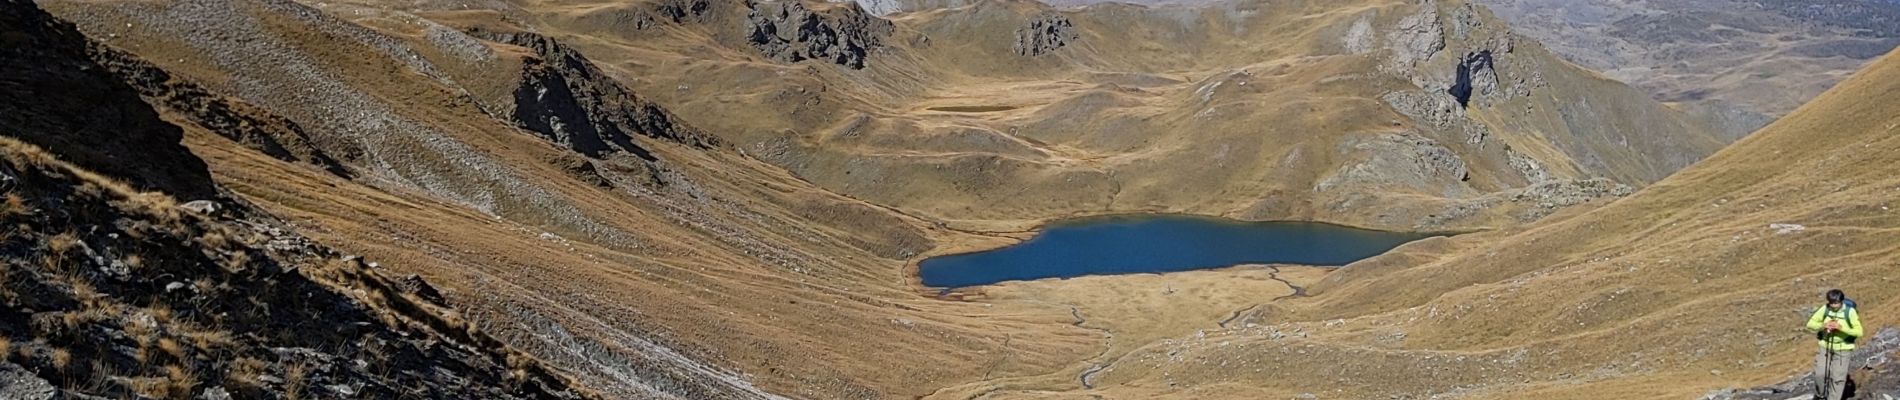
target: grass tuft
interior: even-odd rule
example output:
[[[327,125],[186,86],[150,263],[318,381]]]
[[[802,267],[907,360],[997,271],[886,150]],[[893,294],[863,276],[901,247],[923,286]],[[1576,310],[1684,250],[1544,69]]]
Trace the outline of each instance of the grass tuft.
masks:
[[[54,369],[63,371],[71,366],[72,356],[70,350],[62,348],[56,348],[51,351],[51,362]]]
[[[78,246],[79,242],[77,235],[72,232],[66,232],[54,236],[47,241],[47,245],[52,254],[62,255],[66,254]]]
[[[285,386],[284,390],[286,399],[291,400],[299,400],[303,398],[303,392],[306,384],[307,370],[307,366],[300,361],[289,366],[286,371]]]
[[[169,338],[160,338],[157,342],[158,348],[174,358],[181,360],[185,359],[186,355],[184,346],[176,340]]]
[[[232,386],[254,388],[263,388],[264,384],[260,379],[268,370],[268,365],[262,360],[250,357],[239,357],[228,366],[229,372],[226,376],[227,383]]]
[[[0,202],[0,217],[5,217],[25,214],[29,211],[25,203],[24,198],[17,193],[7,193]]]

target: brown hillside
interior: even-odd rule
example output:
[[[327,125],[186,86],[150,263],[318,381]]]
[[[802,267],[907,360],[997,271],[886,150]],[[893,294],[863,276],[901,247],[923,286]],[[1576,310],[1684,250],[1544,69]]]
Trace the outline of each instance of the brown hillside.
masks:
[[[1194,8],[1106,4],[1062,10],[1026,1],[993,1],[889,15],[889,29],[853,5],[754,1],[664,1],[640,2],[534,1],[484,14],[419,7],[413,13],[449,25],[484,25],[497,18],[567,41],[619,79],[736,147],[829,190],[963,228],[1019,231],[1051,217],[1126,212],[1183,212],[1262,220],[1299,219],[1398,229],[1458,229],[1500,226],[1543,216],[1551,207],[1620,192],[1615,183],[1645,185],[1713,151],[1723,143],[1700,120],[1661,105],[1635,90],[1562,62],[1480,9],[1463,3],[1247,1]],[[846,64],[781,53],[792,44],[863,51]],[[811,21],[810,32],[782,31],[784,18]],[[796,44],[799,37],[833,38],[833,43]]]
[[[1622,240],[1617,236],[1559,236],[1592,215],[1566,207],[1624,194],[1711,153],[1722,143],[1701,124],[1622,85],[1556,59],[1478,7],[1456,2],[1251,0],[1199,8],[1104,5],[1063,11],[1028,1],[992,1],[879,17],[852,3],[686,0],[619,2],[576,0],[370,2],[56,0],[44,6],[102,44],[144,60],[102,65],[171,121],[218,185],[319,242],[431,282],[470,325],[609,398],[942,398],[1081,396],[1261,397],[1325,391],[1329,397],[1501,392],[1635,379],[1610,328],[1655,321],[1635,317],[1685,310],[1678,290],[1642,289],[1607,271],[1602,291],[1557,285],[1574,274],[1529,281],[1550,293],[1533,312],[1494,313],[1481,301],[1513,279],[1555,266],[1605,268],[1574,247]],[[1119,212],[1177,212],[1254,219],[1314,220],[1395,229],[1508,229],[1469,237],[1431,240],[1338,272],[1292,266],[1247,266],[1175,274],[1014,282],[945,294],[920,286],[912,269],[922,257],[994,247],[1020,240],[1038,222],[1067,216]],[[1625,213],[1587,226],[1613,234],[1640,232],[1652,214]],[[1597,313],[1574,307],[1598,294],[1656,302]],[[1642,368],[1712,364],[1718,356],[1644,357]],[[1471,250],[1542,239],[1491,261]],[[1784,375],[1773,362],[1720,379]],[[1312,284],[1314,298],[1274,301]],[[1569,208],[1541,226],[1518,226]]]
[[[1806,371],[1813,344],[1798,324],[1826,288],[1841,287],[1861,300],[1869,327],[1894,324],[1892,301],[1900,300],[1890,281],[1899,266],[1900,215],[1891,209],[1900,171],[1891,170],[1900,151],[1900,57],[1888,55],[1833,90],[1760,132],[1669,178],[1601,209],[1528,227],[1417,243],[1392,254],[1348,266],[1312,287],[1313,297],[1272,304],[1242,319],[1257,325],[1158,342],[1131,354],[1101,373],[1102,394],[1255,397],[1311,392],[1331,397],[1362,398],[1440,393],[1482,398],[1693,398],[1716,389],[1771,384]],[[1802,229],[1778,228],[1770,224],[1796,224]]]

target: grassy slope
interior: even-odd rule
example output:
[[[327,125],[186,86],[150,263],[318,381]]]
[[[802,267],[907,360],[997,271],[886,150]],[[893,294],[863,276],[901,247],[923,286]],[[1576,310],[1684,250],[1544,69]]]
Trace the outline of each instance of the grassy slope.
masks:
[[[1798,327],[1803,314],[1826,288],[1840,287],[1862,300],[1870,327],[1896,322],[1889,305],[1900,298],[1890,281],[1900,263],[1900,217],[1890,200],[1900,187],[1900,135],[1900,59],[1890,54],[1833,90],[1753,136],[1637,194],[1597,210],[1528,227],[1414,244],[1408,250],[1350,266],[1312,288],[1317,296],[1265,307],[1250,320],[1285,323],[1159,343],[1128,356],[1103,378],[1116,385],[1100,393],[1247,397],[1265,394],[1336,391],[1348,397],[1454,392],[1494,398],[1684,398],[1718,388],[1773,383],[1804,369],[1811,344]],[[1768,227],[1775,223],[1801,224],[1807,229],[1783,234]],[[1265,372],[1223,367],[1230,363],[1271,366]],[[1306,337],[1273,338],[1273,331],[1305,331]]]
[[[771,392],[811,398],[924,395],[935,388],[993,374],[1022,374],[1056,368],[1098,350],[1090,331],[1071,325],[1067,307],[1025,302],[992,305],[938,301],[919,295],[904,269],[905,260],[933,239],[961,233],[927,230],[928,224],[816,188],[768,165],[722,150],[706,150],[657,141],[650,143],[667,170],[662,184],[645,185],[602,167],[615,183],[602,188],[559,167],[572,155],[475,108],[457,88],[426,77],[404,61],[336,30],[350,28],[295,20],[281,11],[244,2],[234,9],[264,24],[244,40],[272,45],[323,72],[315,79],[261,80],[280,87],[242,89],[246,79],[283,76],[281,71],[222,58],[235,42],[176,35],[117,31],[120,45],[217,92],[247,94],[240,98],[309,127],[325,127],[325,118],[365,118],[324,108],[358,92],[371,101],[362,111],[386,107],[394,118],[366,148],[402,162],[388,171],[360,158],[355,166],[364,178],[349,181],[307,166],[268,157],[199,127],[185,124],[186,145],[207,161],[217,182],[264,208],[287,217],[312,238],[430,280],[486,331],[578,376],[610,396],[649,396],[655,390],[686,398],[743,396],[754,383]],[[153,10],[88,8],[81,4],[59,3],[48,7],[78,20],[97,37],[125,25],[123,11],[149,11],[153,18],[185,18]],[[298,87],[327,77],[340,83],[313,93]],[[354,140],[338,130],[311,128],[312,134]],[[452,143],[453,153],[417,143]],[[602,166],[627,166],[624,159],[602,161]],[[175,26],[139,22],[134,27]]]
[[[885,199],[942,203],[924,219],[830,192],[852,193],[856,181],[810,174],[847,169],[825,163],[795,176],[748,156],[653,143],[669,174],[667,185],[598,187],[561,168],[573,156],[483,112],[468,97],[494,97],[510,90],[431,50],[412,15],[331,4],[333,11],[405,42],[456,80],[427,76],[409,59],[341,33],[334,21],[309,22],[276,8],[242,4],[262,29],[239,41],[146,31],[197,21],[163,14],[54,2],[58,10],[171,70],[332,136],[362,117],[323,108],[337,102],[324,91],[354,93],[397,116],[366,142],[369,152],[398,160],[392,168],[356,159],[366,178],[351,181],[248,151],[212,133],[187,127],[187,144],[208,161],[218,182],[299,224],[311,236],[429,278],[486,330],[612,393],[637,393],[641,384],[686,393],[722,385],[679,383],[699,379],[745,379],[772,393],[815,398],[977,394],[996,387],[1055,391],[1080,388],[1076,375],[1097,363],[1125,360],[1094,379],[1112,393],[1173,393],[1164,388],[1129,386],[1144,379],[1137,362],[1180,340],[1154,340],[1210,329],[1253,296],[1273,297],[1284,291],[1251,271],[1243,285],[1215,273],[1181,275],[1205,302],[1183,303],[1155,294],[1103,299],[1100,291],[1153,289],[1153,283],[1098,280],[1029,283],[970,295],[979,301],[949,302],[923,297],[906,272],[915,245],[890,238],[923,235],[942,252],[997,244],[1005,239],[945,230],[930,221],[997,218],[963,209],[1025,194],[976,190],[975,201],[931,175],[859,174],[865,185],[916,182],[926,186]],[[1298,215],[1298,205],[1250,214],[1251,197],[1275,185],[1305,191],[1324,171],[1271,169],[1282,155],[1332,166],[1339,141],[1321,141],[1236,155],[1258,169],[1235,175],[1209,175],[1205,159],[1221,141],[1243,140],[1269,148],[1307,132],[1380,131],[1396,116],[1369,99],[1397,78],[1358,79],[1373,61],[1339,54],[1308,58],[1298,54],[1328,45],[1358,15],[1374,15],[1383,26],[1416,10],[1394,2],[1377,2],[1381,7],[1343,9],[1315,3],[1249,23],[1275,29],[1271,48],[1198,60],[1159,57],[1177,43],[1252,43],[1239,37],[1182,38],[1167,24],[1125,39],[1104,27],[1169,20],[1232,29],[1225,13],[1174,15],[1110,9],[1081,18],[1101,48],[1077,48],[1080,64],[1140,71],[1123,75],[1036,65],[1001,72],[980,68],[926,74],[923,65],[950,64],[959,54],[949,46],[974,46],[973,62],[1063,65],[1055,61],[1005,59],[995,42],[938,38],[934,49],[873,59],[894,69],[872,76],[811,65],[762,63],[744,47],[712,46],[731,37],[671,25],[636,36],[611,36],[564,25],[574,43],[633,88],[730,138],[770,138],[793,126],[823,149],[835,147],[978,167],[1009,158],[993,155],[918,155],[917,140],[852,141],[838,125],[849,103],[884,124],[921,126],[894,132],[953,137],[952,127],[979,128],[976,137],[1028,141],[987,131],[1089,109],[1072,118],[1193,119],[1195,91],[1220,80],[1229,89],[1218,102],[1236,110],[1273,109],[1269,116],[1301,115],[1296,121],[1264,117],[1188,127],[1198,134],[1141,142],[1048,129],[1041,140],[1057,169],[1024,169],[1027,180],[999,180],[976,187],[1017,189],[1074,178],[1093,192],[1104,165],[1123,167],[1150,197],[1123,209],[1192,210],[1266,217]],[[218,47],[251,43],[281,45],[339,83],[314,89],[271,65],[249,64]],[[975,116],[918,111],[991,99],[1054,104]],[[1228,370],[1195,374],[1211,388],[1279,390]],[[1090,208],[1073,204],[1022,202],[1009,218],[1043,218]],[[826,85],[834,85],[819,107],[788,113],[751,113],[768,105],[798,104]],[[1257,308],[1315,320],[1354,309]],[[1239,187],[1170,186],[1170,175],[1196,176],[1198,183],[1249,182]],[[601,10],[586,1],[544,9],[579,17]],[[1020,16],[1020,3],[979,5],[1003,16]],[[505,73],[518,49],[493,45]],[[1179,311],[1194,319],[1155,321],[1142,314]],[[162,19],[126,27],[119,12]],[[1614,83],[1583,76],[1578,87],[1600,89]],[[1436,385],[1394,380],[1386,391]],[[578,339],[566,340],[546,322],[558,322]],[[1311,364],[1312,358],[1287,356],[1279,365]],[[1232,131],[1265,126],[1265,139]],[[669,351],[696,360],[682,364],[662,359]],[[1135,50],[1156,57],[1120,59],[1115,54]],[[1128,332],[1104,342],[1103,326]],[[1063,199],[1075,193],[1053,191],[1028,194]],[[1389,307],[1373,304],[1356,309],[1373,315]],[[1075,326],[1077,313],[1103,320]],[[1555,97],[1523,101],[1544,109]],[[439,143],[456,144],[467,151],[444,152]],[[1367,370],[1403,371],[1397,362]],[[1248,311],[1250,322],[1278,318]],[[741,148],[760,158],[757,141]],[[1430,294],[1395,297],[1426,302]],[[1297,377],[1267,382],[1317,382]],[[257,80],[283,86],[246,87]],[[1229,73],[1244,66],[1253,77]]]
[[[898,26],[862,71],[818,63],[764,63],[743,40],[745,8],[736,2],[712,2],[705,15],[634,30],[618,24],[655,3],[609,4],[589,1],[522,2],[519,11],[540,30],[570,41],[624,81],[750,153],[830,190],[964,228],[1019,231],[1046,219],[1083,214],[1158,211],[1224,215],[1248,219],[1309,219],[1393,229],[1443,229],[1507,225],[1519,205],[1470,206],[1480,195],[1524,186],[1529,182],[1511,165],[1506,148],[1541,162],[1555,179],[1609,177],[1635,186],[1652,181],[1720,147],[1704,128],[1634,90],[1561,62],[1533,43],[1519,39],[1512,54],[1499,53],[1507,91],[1521,78],[1532,93],[1471,110],[1494,134],[1473,145],[1459,128],[1431,128],[1391,111],[1379,98],[1392,91],[1417,90],[1406,76],[1446,79],[1463,55],[1507,41],[1502,23],[1453,1],[1434,5],[1446,27],[1447,47],[1415,69],[1384,67],[1393,27],[1422,9],[1406,2],[1245,1],[1204,8],[1150,8],[1113,4],[1059,12],[1034,2],[996,1],[889,16]],[[1375,157],[1356,146],[1377,146],[1379,136],[1417,130],[1459,156],[1470,167],[1469,179],[1364,167],[1391,178],[1376,182],[1344,180],[1337,190],[1317,194],[1315,188]],[[1040,58],[1013,54],[1014,32],[1034,15],[1057,13],[1073,21],[1078,40]],[[1368,54],[1352,53],[1345,40],[1361,21],[1370,27]],[[933,107],[1010,107],[993,112],[942,112]]]

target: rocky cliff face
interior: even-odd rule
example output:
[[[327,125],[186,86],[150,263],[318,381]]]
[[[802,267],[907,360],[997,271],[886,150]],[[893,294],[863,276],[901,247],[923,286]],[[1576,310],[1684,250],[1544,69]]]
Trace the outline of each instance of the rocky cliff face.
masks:
[[[579,53],[549,38],[533,33],[478,30],[470,33],[485,40],[519,46],[532,50],[534,56],[524,59],[519,85],[514,92],[513,104],[496,105],[498,111],[506,112],[522,127],[588,156],[599,157],[607,153],[622,152],[649,159],[653,156],[632,140],[634,135],[679,143],[700,148],[711,148],[720,142],[712,136],[686,125],[660,106],[633,93],[605,74]]]
[[[868,58],[894,30],[890,21],[873,16],[855,3],[829,4],[810,4],[795,0],[782,1],[747,1],[751,10],[746,17],[749,43],[768,58],[784,62],[797,62],[807,60],[822,60],[855,69],[865,68]]]
[[[1717,149],[1723,138],[1718,129],[1691,115],[1655,106],[1639,112],[1628,105],[1649,102],[1644,94],[1611,82],[1589,78],[1588,73],[1560,62],[1533,42],[1523,39],[1473,3],[1426,7],[1402,19],[1386,36],[1388,52],[1381,69],[1410,80],[1418,90],[1397,90],[1382,97],[1396,111],[1447,135],[1479,152],[1502,148],[1504,158],[1521,174],[1520,183],[1549,178],[1548,164],[1571,164],[1589,176],[1610,178],[1623,183],[1639,185],[1657,180]],[[1553,146],[1563,159],[1523,154],[1532,144]],[[1534,142],[1505,138],[1534,133],[1543,138]],[[1550,101],[1549,95],[1583,100]]]
[[[1021,28],[1016,31],[1016,41],[1013,47],[1016,54],[1026,56],[1037,56],[1055,51],[1078,39],[1079,35],[1074,29],[1072,21],[1058,13],[1051,12],[1038,15],[1032,18]]]
[[[10,32],[0,36],[0,64],[8,66],[8,72],[0,75],[0,90],[7,92],[0,99],[0,135],[11,136],[53,151],[81,167],[118,177],[141,190],[160,190],[185,199],[207,199],[219,196],[203,163],[193,158],[179,142],[182,134],[179,128],[163,121],[138,95],[138,90],[114,77],[111,71],[92,62],[88,55],[98,45],[24,1],[10,0],[0,16],[0,24]]]
[[[183,119],[232,132],[227,137],[256,139],[257,150],[269,153],[277,133],[236,111],[220,100],[156,75],[137,59],[103,50],[27,1],[0,1],[0,25],[10,27],[1,63],[9,72],[2,99],[33,98],[36,104],[6,102],[8,129],[0,141],[0,222],[10,228],[0,238],[0,397],[12,399],[102,398],[390,398],[408,395],[445,398],[582,399],[563,379],[464,322],[420,278],[395,279],[359,257],[345,256],[302,238],[273,216],[251,208],[245,201],[222,197],[201,160],[178,144],[180,128],[160,120],[133,87],[150,91],[149,101],[179,108]],[[214,198],[181,204],[171,195],[147,189],[205,194]],[[123,162],[94,171],[60,159]],[[113,173],[135,178],[136,185],[121,183]],[[65,90],[37,91],[53,83]],[[288,150],[271,155],[296,159]]]
[[[165,194],[134,191],[119,183],[60,162],[42,149],[0,137],[0,177],[8,194],[0,220],[14,229],[0,243],[0,338],[7,350],[0,358],[0,375],[7,375],[0,397],[29,400],[68,398],[321,398],[423,396],[431,397],[516,399],[579,398],[563,380],[459,320],[423,281],[392,279],[359,258],[342,255],[308,241],[242,203],[202,201],[182,206]]]

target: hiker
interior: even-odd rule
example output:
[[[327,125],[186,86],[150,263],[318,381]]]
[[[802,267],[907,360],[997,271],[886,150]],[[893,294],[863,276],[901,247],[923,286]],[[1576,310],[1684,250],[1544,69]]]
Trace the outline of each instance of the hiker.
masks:
[[[1850,357],[1855,347],[1855,342],[1862,334],[1860,319],[1853,301],[1847,298],[1840,289],[1827,291],[1825,297],[1827,304],[1816,310],[1807,322],[1806,328],[1816,334],[1820,349],[1816,356],[1813,374],[1816,399],[1839,400],[1843,398],[1849,370]]]

